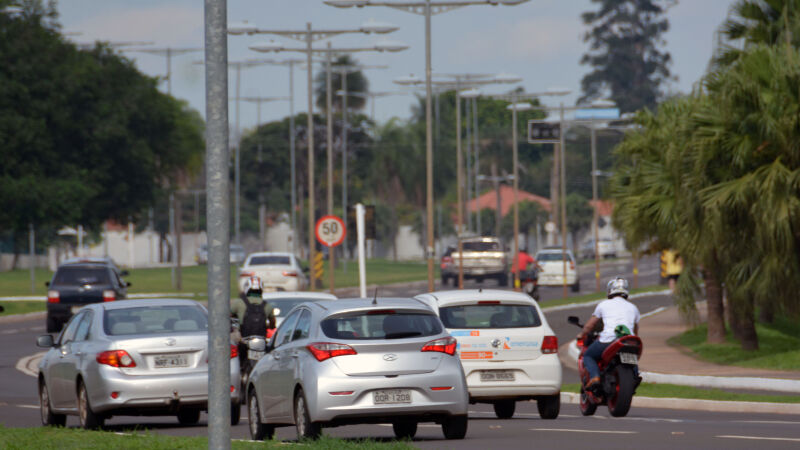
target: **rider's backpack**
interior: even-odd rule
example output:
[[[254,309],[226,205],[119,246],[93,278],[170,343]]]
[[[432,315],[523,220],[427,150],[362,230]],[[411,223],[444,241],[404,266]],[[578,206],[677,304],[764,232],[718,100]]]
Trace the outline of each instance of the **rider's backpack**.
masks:
[[[242,299],[245,303],[246,309],[240,329],[241,334],[243,337],[252,336],[265,336],[267,331],[267,326],[266,322],[267,318],[266,307],[267,302],[262,300],[262,302],[258,304],[252,303],[243,295]]]

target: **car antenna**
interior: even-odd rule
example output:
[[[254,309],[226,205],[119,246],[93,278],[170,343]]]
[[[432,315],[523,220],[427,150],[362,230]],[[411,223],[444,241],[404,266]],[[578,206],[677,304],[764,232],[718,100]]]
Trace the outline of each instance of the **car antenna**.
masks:
[[[372,303],[373,305],[377,305],[377,297],[378,287],[376,286],[374,293],[374,297]]]

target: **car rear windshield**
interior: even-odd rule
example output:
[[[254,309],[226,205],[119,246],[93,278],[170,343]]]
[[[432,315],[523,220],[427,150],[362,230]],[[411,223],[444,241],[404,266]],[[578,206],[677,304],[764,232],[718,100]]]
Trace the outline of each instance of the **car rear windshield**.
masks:
[[[248,265],[289,265],[291,264],[289,256],[252,256]]]
[[[499,243],[495,242],[463,242],[462,245],[464,251],[501,251]]]
[[[542,323],[536,308],[530,305],[496,304],[472,304],[444,307],[440,308],[440,317],[446,328],[470,328],[474,329],[487,328],[518,328],[539,327]]]
[[[207,332],[208,326],[207,316],[201,307],[188,305],[171,305],[167,306],[152,306],[105,310],[103,324],[105,334],[111,336],[162,334],[171,334],[191,332]]]
[[[352,339],[356,340],[397,339],[437,335],[443,331],[440,320],[434,315],[420,312],[404,312],[389,310],[373,310],[334,316],[321,321],[321,327],[324,334],[331,339]]]
[[[57,271],[52,282],[53,285],[81,285],[104,284],[110,284],[109,270],[105,267],[67,266],[62,266]]]
[[[283,317],[287,316],[290,311],[297,305],[307,302],[315,302],[321,300],[316,298],[293,298],[289,299],[283,298],[285,299],[270,299],[266,301],[276,309],[274,310],[276,317]]]
[[[569,256],[562,253],[557,253],[542,253],[538,254],[536,259],[540,262],[557,261],[561,261],[565,260],[570,261]]]

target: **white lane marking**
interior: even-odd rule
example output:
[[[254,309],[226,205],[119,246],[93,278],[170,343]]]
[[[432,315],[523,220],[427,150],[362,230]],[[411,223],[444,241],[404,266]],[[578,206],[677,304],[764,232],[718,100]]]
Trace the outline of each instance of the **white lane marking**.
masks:
[[[800,425],[800,422],[796,421],[780,421],[758,420],[738,420],[740,421],[735,421],[733,422],[740,423],[765,424],[781,424]]]
[[[22,358],[17,362],[15,368],[26,375],[34,377],[38,377],[38,364],[42,357],[47,352],[40,352]]]
[[[667,308],[663,306],[658,308],[657,308],[647,313],[641,315],[640,318],[643,318],[654,315],[666,310]]]
[[[777,441],[781,441],[800,442],[800,438],[794,438],[772,437],[749,436],[727,435],[718,435],[717,438],[737,439],[750,440],[760,440]]]
[[[27,405],[17,404],[19,405],[14,405],[21,408],[35,409],[39,409],[40,407],[40,405]]]
[[[12,329],[8,330],[5,330],[1,332],[0,333],[1,334],[5,335],[19,333],[17,332],[22,331],[19,329]]]
[[[612,434],[636,434],[639,432],[633,431],[627,431],[605,430],[597,430],[575,429],[567,429],[545,428],[531,428],[530,431],[547,431],[564,432],[587,433]]]

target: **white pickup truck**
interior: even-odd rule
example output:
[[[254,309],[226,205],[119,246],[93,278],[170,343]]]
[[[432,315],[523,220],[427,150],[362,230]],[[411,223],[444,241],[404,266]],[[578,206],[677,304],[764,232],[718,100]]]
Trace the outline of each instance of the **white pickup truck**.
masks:
[[[493,237],[474,237],[462,239],[463,257],[463,267],[464,279],[473,279],[481,282],[485,279],[495,278],[500,286],[507,286],[509,280],[508,269],[508,256],[500,239]],[[449,254],[443,257],[441,264],[441,274],[442,284],[446,285],[450,280],[456,286],[459,275],[460,255],[457,248]]]

